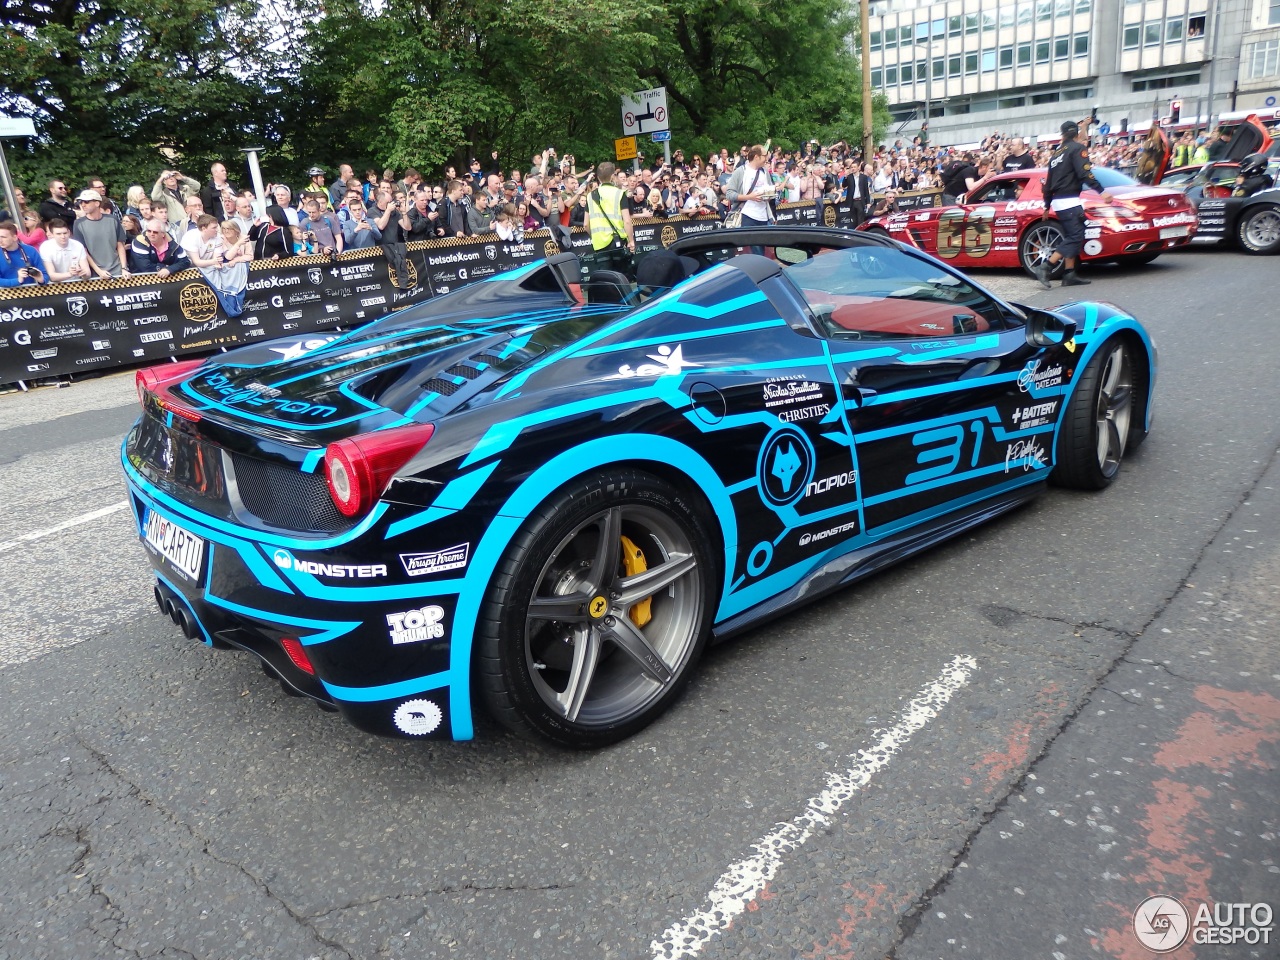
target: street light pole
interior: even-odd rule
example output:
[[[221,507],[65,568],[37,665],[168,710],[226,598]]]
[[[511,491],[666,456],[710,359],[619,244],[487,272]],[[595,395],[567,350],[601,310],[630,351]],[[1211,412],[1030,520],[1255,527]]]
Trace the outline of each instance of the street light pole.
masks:
[[[863,0],[860,4],[860,19],[862,74],[862,101],[863,141],[862,162],[867,162],[872,154],[873,137],[872,122],[872,97],[869,61],[870,57],[869,24],[869,8],[871,0]]]

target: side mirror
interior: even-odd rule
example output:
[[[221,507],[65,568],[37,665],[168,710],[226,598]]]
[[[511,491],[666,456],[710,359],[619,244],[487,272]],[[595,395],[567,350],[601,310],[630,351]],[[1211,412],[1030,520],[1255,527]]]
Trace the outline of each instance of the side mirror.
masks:
[[[1025,335],[1027,343],[1033,347],[1042,348],[1060,345],[1073,339],[1077,332],[1076,322],[1059,314],[1037,308],[1023,307],[1027,315],[1027,319]]]

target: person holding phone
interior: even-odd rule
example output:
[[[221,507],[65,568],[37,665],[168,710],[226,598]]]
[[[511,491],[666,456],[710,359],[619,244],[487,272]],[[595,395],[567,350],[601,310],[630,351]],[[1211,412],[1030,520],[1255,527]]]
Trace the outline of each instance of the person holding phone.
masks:
[[[14,287],[26,284],[47,284],[47,274],[44,263],[36,249],[20,242],[17,237],[17,226],[13,220],[0,222],[0,287]]]

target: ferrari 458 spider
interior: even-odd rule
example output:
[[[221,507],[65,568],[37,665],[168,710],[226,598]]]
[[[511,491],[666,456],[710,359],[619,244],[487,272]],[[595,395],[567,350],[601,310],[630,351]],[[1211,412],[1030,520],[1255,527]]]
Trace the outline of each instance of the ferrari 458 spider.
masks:
[[[1052,481],[1083,489],[1105,488],[1150,426],[1157,354],[1142,324],[1111,304],[1074,302],[1052,313],[1000,301],[947,264],[871,235],[836,229],[724,230],[681,240],[667,255],[687,278],[667,288],[638,287],[602,270],[582,282],[578,258],[568,253],[476,283],[345,334],[295,337],[138,373],[142,414],[124,442],[121,458],[138,535],[154,572],[157,605],[194,640],[253,652],[283,685],[376,734],[470,739],[475,708],[526,735],[573,747],[600,746],[638,731],[669,706],[687,682],[707,641],[751,627],[1017,506]]]
[[[1055,216],[1043,221],[1042,189],[1046,170],[1034,169],[996,175],[955,206],[937,207],[872,218],[860,225],[861,230],[882,233],[962,267],[1021,267],[1034,277],[1036,267],[1047,260],[1064,235]],[[1094,166],[1094,174],[1112,196],[1112,203],[1105,203],[1100,194],[1086,189],[1082,194],[1087,216],[1082,261],[1115,261],[1139,264],[1151,262],[1163,251],[1187,244],[1196,232],[1197,219],[1193,206],[1181,192],[1163,187],[1146,186],[1117,171]],[[1054,273],[1061,274],[1061,262]]]

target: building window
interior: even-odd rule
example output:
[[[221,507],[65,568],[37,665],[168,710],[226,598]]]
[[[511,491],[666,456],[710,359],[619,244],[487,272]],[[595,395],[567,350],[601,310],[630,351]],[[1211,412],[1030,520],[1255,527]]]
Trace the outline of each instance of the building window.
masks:
[[[1189,17],[1188,22],[1187,37],[1190,39],[1203,38],[1205,30],[1205,15]]]
[[[929,23],[925,21],[916,24],[915,33],[916,43],[924,43],[928,41],[929,37]]]
[[[1054,60],[1065,60],[1069,58],[1070,52],[1070,37],[1061,37],[1054,40]]]
[[[945,79],[945,70],[946,62],[944,58],[939,58],[932,61],[932,79],[937,80]]]
[[[1075,13],[1079,14],[1091,12],[1091,0],[1075,0]]]
[[[922,59],[916,61],[915,66],[915,77],[920,81],[925,81],[927,77],[928,71],[927,61]]]
[[[1270,0],[1268,18],[1268,24],[1273,25],[1280,24],[1280,0]]]
[[[897,38],[898,32],[896,27],[885,28],[884,35],[884,48],[888,50],[897,48]]]
[[[1144,46],[1158,46],[1161,41],[1161,24],[1157,22],[1155,23],[1148,23],[1144,25]]]
[[[948,78],[961,77],[962,59],[961,55],[954,55],[948,58],[947,66]]]
[[[882,77],[882,72],[881,68],[873,68],[871,71],[871,84],[873,88],[879,88],[883,86]]]
[[[904,85],[910,84],[913,79],[913,66],[910,62],[901,65],[899,69],[900,83]]]
[[[889,65],[884,68],[884,86],[896,86],[898,82],[898,69],[896,65]]]
[[[965,75],[974,75],[978,73],[979,59],[978,53],[974,52],[965,54]]]
[[[963,27],[963,19],[961,15],[953,15],[948,18],[948,35],[951,37],[958,37],[962,35]]]
[[[1132,87],[1135,92],[1149,91],[1173,88],[1185,88],[1200,83],[1200,74],[1198,72],[1189,74],[1154,78],[1133,81]]]
[[[1013,68],[1013,58],[1014,52],[1012,46],[1004,46],[999,51],[999,67],[1003,69]]]
[[[1032,104],[1035,105],[1053,103],[1059,102],[1060,96],[1057,91],[1050,93],[1038,94],[1032,96]]]
[[[1166,43],[1176,43],[1182,40],[1183,33],[1183,28],[1184,24],[1182,18],[1177,18],[1166,21]]]
[[[1255,43],[1251,45],[1252,51],[1246,54],[1246,61],[1248,65],[1248,79],[1258,79],[1273,76],[1280,72],[1280,38]]]
[[[1033,5],[1029,0],[1025,0],[1025,2],[1019,3],[1017,9],[1017,24],[1031,24],[1035,11]]]
[[[999,14],[999,24],[1001,28],[1013,27],[1015,23],[1016,10],[1006,6]]]
[[[1032,51],[1030,42],[1024,42],[1017,45],[1017,64],[1019,67],[1030,66],[1032,57],[1031,56]]]
[[[964,20],[964,26],[965,34],[969,35],[977,33],[979,29],[980,23],[978,14],[966,14]]]
[[[993,30],[996,28],[997,22],[995,16],[992,14],[984,12],[980,15],[981,19],[982,29],[984,32]]]
[[[984,50],[981,56],[981,66],[982,72],[986,73],[995,71],[996,63],[996,52],[993,50]]]
[[[1088,99],[1092,97],[1092,88],[1081,88],[1062,92],[1062,100],[1077,100]]]
[[[1019,96],[1017,97],[1006,98],[998,100],[998,108],[1003,109],[1023,107],[1026,102],[1025,96]]]
[[[1141,39],[1141,25],[1129,25],[1124,28],[1123,39],[1123,48],[1127,50],[1139,48]]]
[[[880,51],[882,44],[882,35],[881,31],[872,31],[870,35],[870,41],[869,45],[871,51]]]
[[[1051,41],[1047,39],[1036,41],[1035,48],[1035,62],[1038,64],[1048,63],[1050,59]]]
[[[1074,38],[1074,42],[1073,57],[1088,57],[1089,45],[1089,34],[1077,34]]]
[[[931,30],[933,38],[937,39],[943,37],[945,33],[945,21],[941,18],[936,18],[931,23]]]

